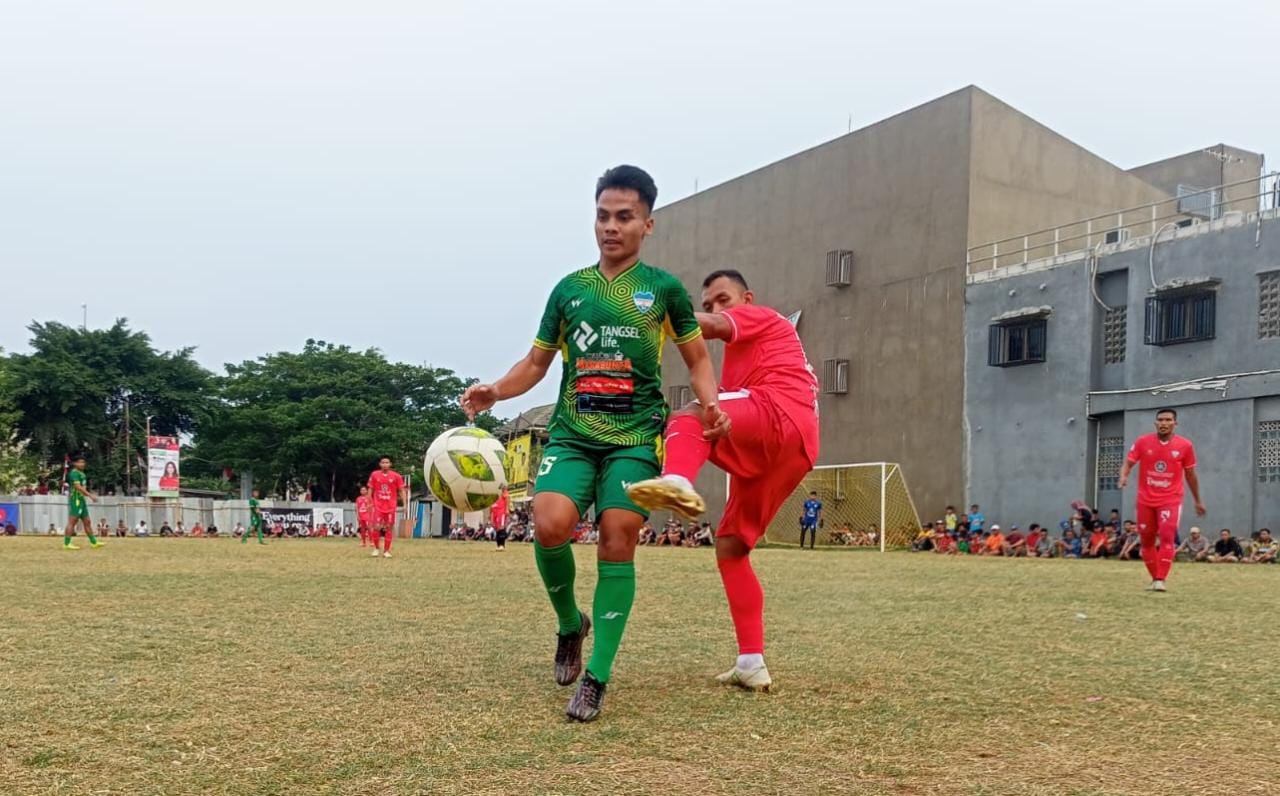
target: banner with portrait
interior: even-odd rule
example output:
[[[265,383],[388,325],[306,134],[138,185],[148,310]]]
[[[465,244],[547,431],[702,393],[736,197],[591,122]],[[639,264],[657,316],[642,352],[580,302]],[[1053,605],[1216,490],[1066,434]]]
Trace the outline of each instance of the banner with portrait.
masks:
[[[530,488],[530,463],[532,444],[532,436],[529,432],[508,440],[506,447],[507,459],[506,470],[508,485],[508,495],[511,500],[516,501],[525,499],[528,495]]]
[[[21,527],[19,520],[19,505],[16,503],[0,503],[0,532],[3,532],[8,525],[12,525],[20,531]]]
[[[179,462],[179,443],[177,437],[151,436],[148,440],[148,497],[179,498],[180,485]]]

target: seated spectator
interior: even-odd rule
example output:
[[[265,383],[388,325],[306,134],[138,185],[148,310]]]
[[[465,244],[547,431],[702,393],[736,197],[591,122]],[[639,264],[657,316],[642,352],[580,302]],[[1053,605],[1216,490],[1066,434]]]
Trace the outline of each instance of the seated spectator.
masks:
[[[198,521],[191,527],[190,534],[193,538],[205,536],[205,530],[201,523]]]
[[[57,535],[58,531],[56,527],[53,523],[50,523],[47,532],[48,535]]]
[[[1122,560],[1139,560],[1141,556],[1140,551],[1140,537],[1137,531],[1136,523],[1132,520],[1125,520],[1121,537],[1122,543],[1118,557]]]
[[[1051,558],[1053,551],[1053,543],[1047,531],[1037,523],[1033,523],[1030,527],[1026,542],[1027,557],[1040,558]]]
[[[1203,536],[1200,528],[1192,527],[1189,531],[1189,537],[1180,544],[1175,552],[1175,557],[1181,553],[1186,553],[1186,560],[1193,562],[1202,562],[1207,561],[1211,553],[1211,548],[1207,538]]]
[[[1014,525],[1010,527],[1010,532],[1005,536],[1003,548],[1003,555],[1010,557],[1027,556],[1027,538],[1022,532],[1019,526]]]
[[[101,517],[96,527],[96,535],[106,538],[110,536],[110,529],[106,519]]]
[[[838,528],[831,532],[831,543],[841,545],[853,545],[854,533],[849,523],[845,522]]]
[[[1241,561],[1246,556],[1240,544],[1232,535],[1230,530],[1225,528],[1220,531],[1220,538],[1214,545],[1214,552],[1207,558],[1210,563],[1233,563]]]
[[[694,538],[696,546],[714,546],[714,530],[709,522],[704,521],[696,532]]]
[[[1108,528],[1095,525],[1094,530],[1090,533],[1085,553],[1085,557],[1094,558],[1105,558],[1108,554],[1108,544],[1111,535]]]
[[[115,537],[125,537],[128,533],[128,529],[123,519],[119,519],[115,528],[114,533]]]
[[[970,539],[979,535],[979,532],[971,532],[971,537],[961,537],[956,540],[956,554],[961,555],[968,555],[973,552]]]
[[[939,554],[950,555],[954,555],[958,554],[956,535],[944,531],[944,533],[936,538],[934,552]]]
[[[211,524],[206,530],[206,534],[210,537],[214,537],[218,536],[219,530],[215,524]]]
[[[940,520],[935,522],[932,526],[926,525],[922,526],[911,546],[912,551],[926,552],[935,548],[935,538],[939,535],[946,532],[944,521]]]
[[[162,522],[159,533],[160,537],[173,536],[174,533],[172,528],[166,520]]]
[[[16,536],[18,532],[16,526],[11,522],[7,522],[4,527],[4,534],[8,536]]]
[[[238,521],[233,529],[232,534],[234,538],[238,538],[243,535],[245,530],[243,524]]]
[[[144,538],[149,536],[150,532],[145,520],[140,520],[134,531],[134,536]]]
[[[1277,541],[1273,539],[1268,528],[1259,529],[1257,539],[1251,545],[1248,559],[1249,563],[1277,563],[1277,554],[1280,550]]]
[[[1062,538],[1055,543],[1055,547],[1061,557],[1066,558],[1074,558],[1078,559],[1082,557],[1085,551],[1084,543],[1082,539],[1077,535],[1073,529],[1068,528],[1064,533]]]
[[[174,529],[174,534],[178,536],[185,536],[187,532],[182,521],[180,520],[176,522],[176,526]]]
[[[999,524],[992,524],[990,533],[985,535],[983,542],[982,548],[979,552],[980,555],[991,556],[1004,556],[1005,537]]]

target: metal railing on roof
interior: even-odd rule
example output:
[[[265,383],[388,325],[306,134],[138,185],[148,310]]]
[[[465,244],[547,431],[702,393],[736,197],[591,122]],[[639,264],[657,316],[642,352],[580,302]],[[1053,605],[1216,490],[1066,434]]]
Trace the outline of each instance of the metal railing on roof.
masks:
[[[1099,243],[1120,243],[1135,235],[1158,235],[1167,225],[1188,226],[1199,222],[1215,220],[1230,212],[1250,213],[1280,208],[1280,172],[1268,172],[1255,177],[1198,190],[1179,187],[1178,195],[1164,199],[981,244],[967,249],[967,273],[971,274],[1074,252],[1091,250]]]

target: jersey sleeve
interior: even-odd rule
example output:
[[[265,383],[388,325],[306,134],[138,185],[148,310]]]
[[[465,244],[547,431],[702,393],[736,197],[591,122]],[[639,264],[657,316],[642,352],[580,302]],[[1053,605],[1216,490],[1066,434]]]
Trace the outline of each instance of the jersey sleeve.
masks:
[[[547,302],[533,344],[537,348],[550,351],[560,351],[563,341],[564,319],[561,304],[562,282],[552,290]]]
[[[723,314],[729,321],[732,329],[729,343],[745,342],[760,334],[777,315],[776,311],[769,308],[750,304],[743,304],[725,310]]]
[[[1126,459],[1129,464],[1137,464],[1141,458],[1140,445],[1142,438],[1140,437],[1135,440],[1127,454]]]
[[[689,296],[683,285],[671,276],[665,290],[665,306],[667,314],[666,324],[670,335],[678,346],[701,337],[701,331]]]
[[[1194,446],[1188,442],[1183,456],[1183,469],[1191,469],[1195,467],[1197,462]]]

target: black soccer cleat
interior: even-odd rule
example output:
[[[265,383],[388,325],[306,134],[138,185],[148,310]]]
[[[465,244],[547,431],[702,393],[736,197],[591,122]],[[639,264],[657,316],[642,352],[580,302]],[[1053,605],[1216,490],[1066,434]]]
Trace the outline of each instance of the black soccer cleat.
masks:
[[[562,686],[569,685],[576,681],[582,672],[582,648],[583,642],[590,630],[591,623],[586,614],[580,613],[581,625],[577,632],[569,634],[557,634],[557,648],[555,656],[555,678],[557,683]]]
[[[602,709],[606,685],[600,682],[588,671],[582,680],[575,694],[570,700],[566,709],[566,714],[569,718],[581,722],[590,722],[598,718]]]

